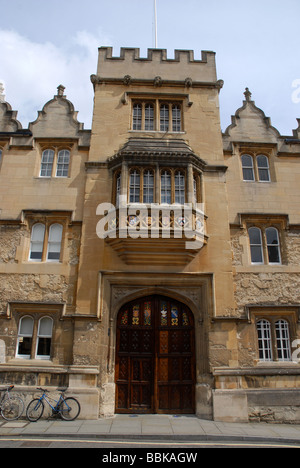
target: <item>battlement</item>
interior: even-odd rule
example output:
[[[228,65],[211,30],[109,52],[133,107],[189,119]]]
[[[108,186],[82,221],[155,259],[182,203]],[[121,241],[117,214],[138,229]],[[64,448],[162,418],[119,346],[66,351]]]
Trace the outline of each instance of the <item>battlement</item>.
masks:
[[[201,51],[201,60],[195,60],[193,50],[175,50],[174,54],[174,58],[167,58],[167,49],[148,49],[147,58],[140,57],[140,48],[121,48],[119,57],[113,56],[113,51],[112,47],[99,47],[97,75],[103,78],[121,79],[125,76],[129,76],[135,79],[152,79],[159,76],[162,80],[171,81],[183,81],[189,78],[193,81],[208,82],[216,82],[217,78],[216,73],[215,52],[209,51]]]

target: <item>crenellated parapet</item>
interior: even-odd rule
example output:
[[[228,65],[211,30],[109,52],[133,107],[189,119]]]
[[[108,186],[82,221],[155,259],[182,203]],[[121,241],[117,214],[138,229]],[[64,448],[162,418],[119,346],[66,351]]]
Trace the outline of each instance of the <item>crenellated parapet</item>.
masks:
[[[108,81],[120,83],[120,81],[127,86],[141,82],[142,84],[149,83],[156,87],[164,85],[180,84],[180,86],[188,87],[203,85],[209,85],[221,88],[223,84],[222,80],[217,81],[216,65],[215,60],[215,52],[209,51],[202,51],[201,56],[201,60],[195,60],[193,50],[175,50],[174,54],[174,58],[168,58],[166,49],[148,49],[147,58],[140,57],[140,48],[121,48],[119,57],[113,56],[113,51],[112,47],[99,47],[97,75],[92,75],[91,80],[94,85],[100,83]]]

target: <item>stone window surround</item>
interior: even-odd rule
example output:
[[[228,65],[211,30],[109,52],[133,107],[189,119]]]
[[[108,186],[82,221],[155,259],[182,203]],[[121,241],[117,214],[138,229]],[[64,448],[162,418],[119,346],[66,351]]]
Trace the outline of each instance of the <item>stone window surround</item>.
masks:
[[[53,178],[60,179],[64,179],[70,177],[72,166],[71,168],[72,162],[72,154],[74,150],[74,142],[67,139],[57,140],[51,140],[43,141],[40,139],[36,139],[38,145],[39,162],[37,170],[36,177],[40,179],[49,179]],[[54,158],[53,160],[51,176],[41,176],[41,167],[43,154],[45,150],[50,150],[54,151]],[[68,176],[57,176],[58,160],[58,156],[60,152],[65,150],[69,151],[69,155]]]
[[[35,359],[50,360],[52,350],[53,340],[52,341],[53,333],[53,324],[54,322],[52,317],[48,315],[43,315],[39,318],[35,318],[30,314],[25,314],[20,317],[18,325],[18,334],[16,352],[16,358],[25,359]],[[41,321],[44,319],[49,319],[51,322],[51,335],[49,334],[45,337],[51,340],[50,353],[49,355],[38,355],[39,340],[42,336],[40,332]],[[32,340],[31,344],[31,348],[30,357],[26,355],[19,354],[19,345],[21,341],[27,335],[21,332],[21,325],[24,318],[30,318],[32,321],[32,332],[28,337]]]
[[[243,151],[241,154],[240,158],[242,169],[242,180],[245,182],[251,182],[270,183],[272,180],[270,170],[270,155],[263,153],[259,151],[258,152],[248,151]],[[244,166],[242,160],[243,156],[250,156],[252,160],[252,163],[253,179],[245,179],[243,173],[243,168],[246,167],[250,169],[250,166]],[[259,156],[263,156],[268,159],[267,160],[268,164],[269,165],[264,168],[260,167],[257,160]],[[259,169],[267,169],[269,177],[268,180],[262,180],[259,173]]]
[[[239,223],[235,225],[231,225],[231,227],[238,227],[244,231],[245,235],[241,241],[244,248],[244,251],[242,255],[242,262],[243,266],[249,266],[253,271],[253,268],[264,268],[268,267],[273,268],[281,268],[287,265],[286,240],[285,242],[286,232],[290,227],[288,215],[283,214],[253,213],[238,213]],[[274,227],[278,230],[281,259],[281,263],[273,264],[269,264],[266,260],[268,256],[266,240],[263,240],[264,252],[264,258],[265,260],[263,264],[251,264],[251,258],[250,245],[248,231],[249,227],[257,227],[261,229],[264,238],[264,230],[269,227]]]
[[[58,303],[26,302],[20,302],[9,302],[7,306],[6,317],[8,319],[13,319],[17,326],[15,359],[24,361],[34,361],[36,358],[35,354],[38,336],[38,327],[40,319],[47,316],[53,320],[51,352],[50,359],[48,357],[43,360],[51,363],[55,353],[55,342],[56,322],[64,318],[66,311],[66,303]],[[34,321],[33,335],[30,360],[29,358],[18,357],[17,353],[18,339],[19,326],[21,318],[29,315]],[[38,358],[39,362],[44,359]]]
[[[282,265],[281,246],[281,242],[280,227],[272,224],[263,225],[257,224],[253,225],[249,225],[247,229],[248,233],[248,238],[250,253],[249,251],[251,264],[256,265],[262,264],[277,265]],[[262,262],[252,262],[251,253],[251,244],[249,231],[251,228],[255,228],[259,229],[260,233],[261,243],[256,245],[260,245],[262,253]],[[267,238],[267,229],[273,228],[277,231],[278,243],[273,246],[277,247],[279,260],[278,262],[270,262],[268,250],[269,245]]]
[[[289,326],[289,332],[290,344],[292,344],[293,340],[297,338],[297,327],[300,317],[300,309],[299,305],[284,305],[280,306],[276,305],[250,305],[245,307],[250,323],[255,327],[256,344],[255,346],[257,358],[256,365],[267,365],[268,363],[259,359],[258,335],[257,332],[257,321],[265,319],[271,324],[271,336],[273,361],[269,361],[269,365],[278,363],[283,365],[289,361],[278,360],[277,356],[275,327],[275,323],[280,320],[285,320]]]
[[[28,210],[23,210],[21,217],[21,224],[25,225],[29,234],[24,240],[17,251],[15,259],[21,262],[35,263],[35,261],[29,259],[31,240],[31,235],[33,224],[41,223],[45,225],[45,233],[43,251],[42,260],[36,263],[48,263],[47,258],[48,236],[51,225],[56,224],[60,224],[63,228],[60,255],[60,260],[55,262],[51,261],[49,263],[57,264],[68,263],[67,253],[68,254],[66,247],[68,245],[67,238],[69,231],[69,227],[72,222],[72,212],[68,211],[58,211]]]
[[[62,248],[62,244],[63,226],[62,224],[50,221],[42,222],[38,221],[32,225],[31,230],[31,244],[29,254],[29,261],[36,262],[59,262],[61,254]],[[33,242],[32,238],[35,226],[40,225],[44,227],[43,238],[37,242],[42,244],[42,248],[39,252],[41,253],[41,258],[31,258],[32,252],[33,252],[32,247]],[[59,258],[51,259],[49,255],[50,251],[50,246],[59,242],[55,242],[51,239],[52,233],[52,229],[57,226],[61,228],[61,240],[59,246],[59,250],[55,251],[56,254],[59,254]]]

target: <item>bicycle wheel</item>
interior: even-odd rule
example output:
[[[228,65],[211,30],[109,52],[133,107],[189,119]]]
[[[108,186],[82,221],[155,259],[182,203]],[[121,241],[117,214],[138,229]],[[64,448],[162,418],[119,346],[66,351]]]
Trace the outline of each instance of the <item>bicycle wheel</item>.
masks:
[[[27,419],[32,422],[35,422],[40,419],[43,414],[44,410],[44,405],[43,401],[37,398],[38,399],[34,399],[28,404],[26,412]]]
[[[64,399],[62,403],[60,405],[59,409],[62,419],[70,421],[75,420],[78,416],[80,412],[80,405],[78,401],[74,398],[73,397],[69,397]]]
[[[22,414],[24,409],[24,403],[21,397],[20,397],[16,395],[8,395],[4,400],[1,406],[1,416],[6,420],[15,420],[21,417]]]

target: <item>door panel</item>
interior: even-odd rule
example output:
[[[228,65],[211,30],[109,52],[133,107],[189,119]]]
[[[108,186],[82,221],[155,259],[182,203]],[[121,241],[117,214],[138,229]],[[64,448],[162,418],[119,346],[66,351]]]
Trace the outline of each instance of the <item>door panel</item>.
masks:
[[[194,340],[194,327],[193,316],[187,307],[180,303],[161,296],[150,296],[125,305],[119,312],[117,327],[116,378],[116,412],[167,413],[194,413],[195,383]]]

